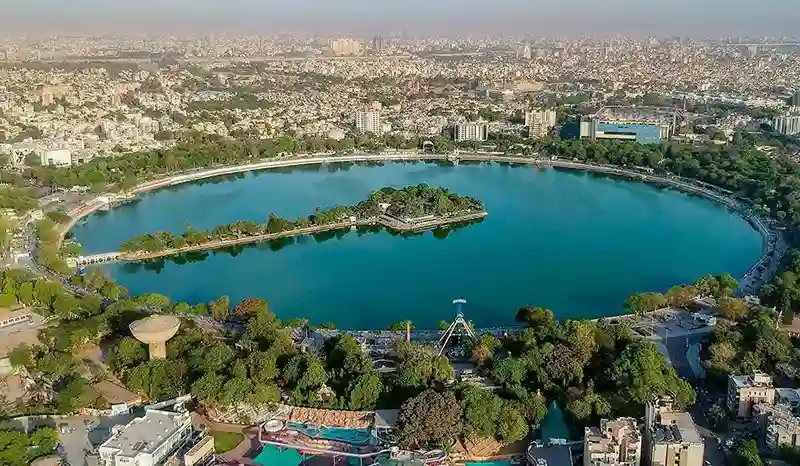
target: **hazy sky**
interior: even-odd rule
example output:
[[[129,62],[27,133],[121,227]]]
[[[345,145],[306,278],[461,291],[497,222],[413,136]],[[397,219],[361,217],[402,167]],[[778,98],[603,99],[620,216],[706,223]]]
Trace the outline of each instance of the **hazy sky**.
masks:
[[[800,36],[800,0],[427,0],[0,0],[0,36],[29,32],[38,34],[50,31],[58,33],[168,32],[238,32],[255,33],[386,34],[399,31],[414,34],[530,34],[538,36],[588,36],[621,34],[646,36],[689,35],[705,37],[720,36]]]

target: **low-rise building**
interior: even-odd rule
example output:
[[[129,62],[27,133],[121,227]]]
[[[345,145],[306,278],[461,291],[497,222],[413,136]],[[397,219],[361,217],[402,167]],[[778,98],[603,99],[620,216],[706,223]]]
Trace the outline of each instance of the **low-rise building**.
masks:
[[[642,441],[638,425],[634,418],[619,418],[614,420],[602,420],[599,428],[595,427],[587,427],[585,431],[584,444],[584,466],[636,466],[640,465]]]
[[[774,406],[767,404],[760,404],[753,407],[753,416],[757,420],[764,443],[771,451],[777,451],[780,446],[800,447],[800,418],[797,417],[787,405],[778,405]]]
[[[673,410],[672,401],[668,399],[656,400],[647,404],[645,415],[645,438],[647,459],[652,466],[704,466],[704,443],[689,413]]]
[[[775,404],[787,407],[789,409],[797,415],[800,410],[800,389],[784,388],[778,387],[776,390]]]
[[[66,167],[72,165],[72,152],[68,149],[57,149],[53,150],[41,151],[41,165],[50,165],[62,167]]]
[[[114,429],[112,436],[97,449],[104,466],[159,466],[163,464],[182,447],[186,446],[192,437],[193,431],[190,415],[186,413],[180,413],[156,410],[147,410],[144,416],[133,420],[126,425]]]
[[[733,375],[729,377],[727,396],[727,406],[730,411],[732,416],[737,419],[748,419],[751,415],[752,407],[758,404],[766,403],[771,405],[775,403],[776,393],[772,378],[766,374],[757,372],[750,375]]]

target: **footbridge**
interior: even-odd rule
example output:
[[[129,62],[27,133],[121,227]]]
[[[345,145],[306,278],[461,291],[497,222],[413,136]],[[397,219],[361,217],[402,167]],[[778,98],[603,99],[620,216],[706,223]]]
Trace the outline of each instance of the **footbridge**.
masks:
[[[66,263],[70,266],[75,267],[83,267],[89,265],[115,262],[122,259],[122,252],[109,252],[107,253],[103,253],[90,255],[80,256],[73,258],[68,258]]]

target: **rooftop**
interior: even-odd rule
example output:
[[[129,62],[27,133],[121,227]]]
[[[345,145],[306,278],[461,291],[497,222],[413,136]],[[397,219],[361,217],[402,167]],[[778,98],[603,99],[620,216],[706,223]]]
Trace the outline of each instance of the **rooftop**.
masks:
[[[742,375],[734,375],[730,376],[730,379],[737,388],[766,387],[773,387],[773,382],[771,377],[767,374],[756,372],[752,374]]]
[[[543,466],[572,466],[572,455],[569,447],[565,445],[561,445],[543,446],[539,447],[532,445],[527,452],[528,464],[535,466],[539,464]]]
[[[120,385],[108,380],[103,380],[92,385],[91,387],[97,394],[101,396],[110,404],[126,404],[131,405],[136,404],[140,404],[142,401],[141,397]]]
[[[636,419],[628,417],[624,417],[611,420],[602,419],[599,427],[587,427],[585,430],[585,440],[589,445],[590,450],[594,452],[613,452],[618,450],[620,445],[624,443],[628,445],[638,445],[640,441],[639,429]]]
[[[140,453],[152,454],[168,437],[177,431],[183,426],[192,423],[188,414],[154,410],[147,410],[144,417],[136,418],[120,429],[118,433],[114,435],[101,445],[101,449],[105,448],[117,450],[119,455],[127,457],[134,457]]]
[[[595,115],[598,120],[613,121],[630,121],[660,123],[671,123],[675,110],[656,107],[621,107],[607,106],[599,110]]]
[[[653,439],[655,442],[678,443],[703,443],[703,442],[689,413],[685,412],[662,412],[660,415],[660,422],[653,426]]]

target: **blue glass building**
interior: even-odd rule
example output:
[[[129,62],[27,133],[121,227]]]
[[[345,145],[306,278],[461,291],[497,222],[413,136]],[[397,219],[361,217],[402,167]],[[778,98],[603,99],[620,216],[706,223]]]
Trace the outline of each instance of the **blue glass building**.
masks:
[[[579,137],[583,139],[613,139],[627,141],[633,141],[643,144],[657,143],[663,139],[669,138],[673,127],[674,121],[666,115],[659,115],[654,112],[633,109],[627,111],[627,115],[613,115],[611,111],[607,111],[602,115],[598,115],[584,119],[580,122]]]
[[[643,144],[658,143],[662,138],[661,126],[656,124],[640,123],[624,123],[598,122],[596,126],[595,138],[607,139],[612,138],[624,139],[628,140],[632,139]]]

